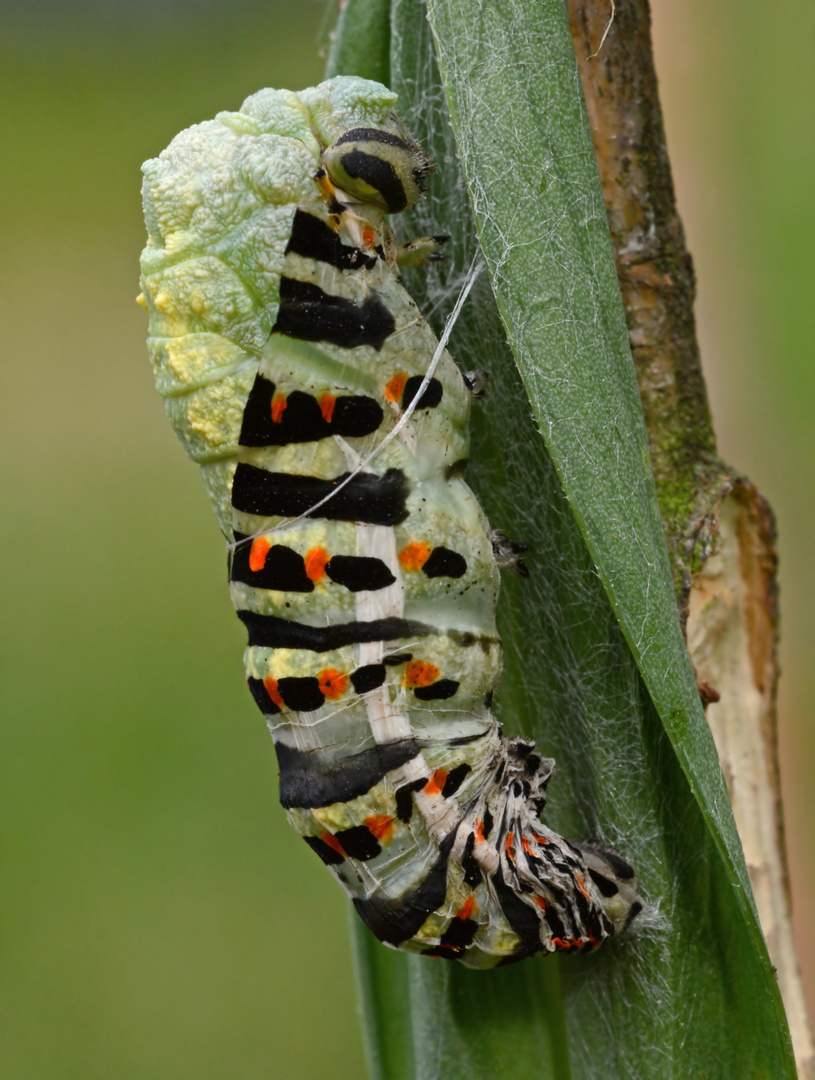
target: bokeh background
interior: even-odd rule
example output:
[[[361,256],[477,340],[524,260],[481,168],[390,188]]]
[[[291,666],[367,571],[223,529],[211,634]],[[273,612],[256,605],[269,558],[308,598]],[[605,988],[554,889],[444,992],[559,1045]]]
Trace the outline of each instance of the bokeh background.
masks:
[[[148,1080],[357,1077],[364,1075],[343,900],[314,857],[287,826],[277,803],[275,762],[265,725],[242,685],[242,634],[226,595],[223,546],[201,487],[162,415],[144,350],[145,315],[134,303],[143,233],[138,195],[140,162],[158,153],[179,129],[231,107],[264,84],[297,88],[319,81],[335,2],[323,0],[0,0],[0,319],[3,332],[0,483],[2,614],[0,622],[0,1075],[11,1080]],[[777,512],[780,530],[784,675],[781,692],[781,749],[796,927],[811,1000],[815,1007],[815,858],[814,664],[815,530],[815,11],[810,0],[787,0],[782,14],[760,0],[652,0],[659,73],[679,200],[699,275],[699,329],[722,454],[758,482]]]

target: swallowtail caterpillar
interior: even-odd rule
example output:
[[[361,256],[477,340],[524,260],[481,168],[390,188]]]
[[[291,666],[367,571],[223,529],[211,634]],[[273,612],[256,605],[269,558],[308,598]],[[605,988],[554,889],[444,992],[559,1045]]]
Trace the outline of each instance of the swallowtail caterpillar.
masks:
[[[179,134],[159,157],[144,164],[144,208],[149,238],[141,259],[143,303],[150,315],[149,350],[168,418],[201,473],[230,550],[230,595],[249,636],[245,659],[248,686],[273,735],[280,769],[280,798],[292,825],[336,875],[369,928],[386,944],[483,969],[545,951],[593,950],[640,911],[633,868],[598,842],[572,843],[540,820],[554,763],[523,738],[505,739],[489,707],[502,665],[494,613],[506,546],[496,539],[462,474],[468,451],[468,413],[479,379],[463,377],[401,284],[399,266],[433,256],[438,238],[396,246],[386,219],[419,200],[432,165],[392,111],[396,96],[380,84],[355,78],[335,78],[299,93],[266,89],[249,97],[238,112],[224,112]]]

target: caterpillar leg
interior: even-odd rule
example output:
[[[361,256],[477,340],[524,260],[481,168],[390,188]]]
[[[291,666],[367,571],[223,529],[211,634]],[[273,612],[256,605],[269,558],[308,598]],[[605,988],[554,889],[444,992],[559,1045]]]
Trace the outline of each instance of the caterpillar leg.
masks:
[[[521,554],[529,550],[529,546],[521,542],[511,540],[503,533],[494,529],[490,534],[490,538],[496,563],[500,569],[509,569],[522,578],[528,578],[529,574],[528,569],[520,557]]]
[[[467,388],[470,392],[473,399],[480,399],[484,394],[489,378],[489,373],[482,369],[478,369],[462,373],[462,377]]]
[[[430,262],[441,261],[444,257],[440,249],[450,238],[445,235],[425,237],[399,244],[396,249],[396,263],[401,268],[425,265]]]

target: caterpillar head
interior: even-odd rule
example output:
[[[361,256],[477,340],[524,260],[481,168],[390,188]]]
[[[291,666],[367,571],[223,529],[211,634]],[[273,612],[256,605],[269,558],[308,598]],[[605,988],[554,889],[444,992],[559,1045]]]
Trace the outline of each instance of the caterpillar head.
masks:
[[[394,113],[383,127],[356,127],[346,132],[322,153],[322,165],[333,185],[356,201],[375,206],[386,213],[398,213],[413,206],[426,190],[428,174],[436,167],[406,130]]]

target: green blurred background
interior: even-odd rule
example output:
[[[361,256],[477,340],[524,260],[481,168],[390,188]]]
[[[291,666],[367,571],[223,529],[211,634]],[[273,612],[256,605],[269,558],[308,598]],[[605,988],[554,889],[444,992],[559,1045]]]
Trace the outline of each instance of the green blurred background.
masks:
[[[197,477],[172,434],[153,389],[144,344],[146,318],[134,302],[143,232],[138,192],[140,162],[159,152],[179,129],[239,102],[264,84],[298,88],[320,80],[333,0],[114,0],[29,0],[25,7],[0,0],[0,144],[2,151],[0,302],[4,339],[0,481],[4,613],[0,629],[2,873],[0,877],[0,1075],[11,1080],[145,1080],[358,1077],[363,1073],[343,898],[314,857],[287,826],[277,802],[275,761],[265,726],[242,685],[242,634],[226,594],[223,545]],[[653,0],[658,62],[680,203],[699,274],[703,351],[723,454],[760,484],[779,514],[783,601],[782,759],[797,926],[812,1002],[815,996],[815,928],[812,914],[815,739],[809,721],[815,701],[812,537],[815,533],[815,299],[815,13],[810,0],[788,0],[782,17],[758,0]]]

